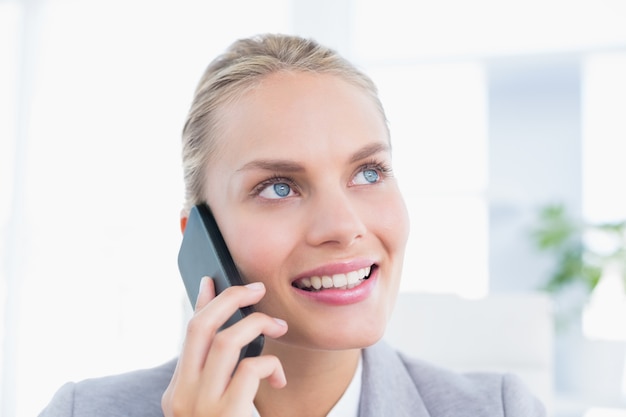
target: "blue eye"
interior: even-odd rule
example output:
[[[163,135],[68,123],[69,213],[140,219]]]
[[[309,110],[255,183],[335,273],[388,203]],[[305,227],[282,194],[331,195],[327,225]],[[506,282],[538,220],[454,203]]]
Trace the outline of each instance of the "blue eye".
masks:
[[[289,186],[290,185],[288,185],[284,183],[279,183],[273,185],[274,192],[280,197],[284,197],[288,196],[291,190]]]
[[[371,184],[376,183],[380,181],[380,174],[376,169],[368,168],[357,173],[354,179],[354,184],[358,185]]]
[[[289,184],[285,182],[273,182],[275,183],[270,183],[263,186],[258,194],[261,197],[267,199],[280,199],[285,198],[291,196],[294,192]]]
[[[377,171],[372,169],[368,169],[368,170],[363,171],[363,175],[366,180],[367,181],[371,183],[377,182],[379,178],[379,175]]]

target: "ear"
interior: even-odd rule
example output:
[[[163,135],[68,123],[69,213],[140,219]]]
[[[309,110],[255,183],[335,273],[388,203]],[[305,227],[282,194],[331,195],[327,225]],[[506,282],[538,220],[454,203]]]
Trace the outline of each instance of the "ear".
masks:
[[[181,233],[185,234],[184,233],[184,231],[185,231],[188,219],[188,215],[187,211],[183,209],[182,211],[181,209],[180,219],[180,223]]]

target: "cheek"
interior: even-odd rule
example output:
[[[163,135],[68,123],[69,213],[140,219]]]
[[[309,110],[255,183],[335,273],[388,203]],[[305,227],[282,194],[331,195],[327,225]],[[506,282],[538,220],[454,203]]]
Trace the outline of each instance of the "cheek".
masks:
[[[237,218],[247,220],[243,221],[238,221],[236,226],[229,230],[226,242],[233,242],[231,253],[237,266],[246,282],[263,282],[267,289],[266,294],[260,302],[254,306],[256,310],[272,316],[287,318],[285,302],[289,297],[290,286],[285,285],[291,273],[290,267],[292,258],[293,249],[296,242],[297,233],[291,228],[287,228],[285,219],[275,219],[275,222],[269,220],[265,217],[261,219],[249,214]]]
[[[253,216],[243,216],[238,218],[248,220],[240,221],[225,233],[225,238],[232,249],[231,253],[238,267],[248,282],[261,281],[267,285],[271,285],[271,277],[281,274],[287,263],[288,258],[293,246],[293,234],[282,229],[283,224],[279,220],[275,223],[264,219],[255,221]]]
[[[387,250],[393,257],[403,258],[405,249],[408,239],[410,223],[407,209],[399,190],[388,194],[385,198],[379,199],[377,210],[372,210],[372,228],[376,231]]]

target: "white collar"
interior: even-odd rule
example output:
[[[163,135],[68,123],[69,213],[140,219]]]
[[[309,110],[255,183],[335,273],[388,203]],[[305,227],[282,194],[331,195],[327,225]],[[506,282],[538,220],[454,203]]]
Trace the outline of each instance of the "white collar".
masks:
[[[357,368],[350,384],[340,399],[330,411],[327,415],[327,417],[358,417],[360,398],[362,383],[362,361],[360,355]]]
[[[340,399],[325,417],[358,417],[360,398],[362,383],[362,360],[360,355],[358,364],[354,375],[350,384]],[[253,411],[252,417],[261,417],[255,407]]]

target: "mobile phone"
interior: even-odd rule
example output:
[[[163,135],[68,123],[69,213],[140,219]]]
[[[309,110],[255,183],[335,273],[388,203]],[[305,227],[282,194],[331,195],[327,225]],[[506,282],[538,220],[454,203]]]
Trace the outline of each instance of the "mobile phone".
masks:
[[[209,276],[214,280],[216,294],[219,294],[227,288],[233,285],[245,285],[228,249],[214,217],[206,204],[200,204],[193,207],[190,211],[184,233],[178,257],[178,264],[188,297],[193,307],[195,306],[201,280],[205,276]],[[265,337],[261,334],[254,339],[250,344],[242,348],[240,359],[261,355]],[[238,309],[226,322],[221,329],[231,326],[254,311],[253,307],[249,306]]]

